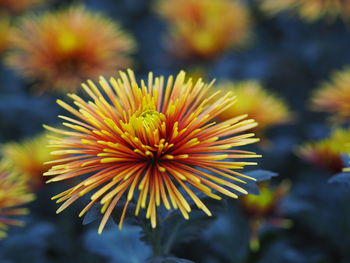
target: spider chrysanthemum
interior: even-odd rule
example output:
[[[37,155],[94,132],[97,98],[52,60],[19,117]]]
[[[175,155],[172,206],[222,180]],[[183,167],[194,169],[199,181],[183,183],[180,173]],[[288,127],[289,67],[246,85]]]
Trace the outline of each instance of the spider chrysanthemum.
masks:
[[[135,44],[132,38],[123,32],[118,24],[106,18],[101,14],[92,12],[80,7],[75,7],[67,10],[64,10],[53,13],[48,13],[35,17],[28,17],[24,19],[19,27],[13,34],[11,41],[11,46],[13,50],[9,55],[7,59],[8,64],[19,73],[35,82],[42,89],[50,90],[54,89],[63,91],[72,90],[79,86],[81,82],[88,78],[94,79],[102,74],[111,74],[117,69],[127,68],[130,64],[130,54],[134,51]]]
[[[50,154],[51,149],[47,147],[48,141],[46,134],[42,134],[32,138],[28,138],[20,142],[9,142],[3,145],[1,152],[3,156],[3,161],[8,165],[9,169],[13,170],[20,174],[26,176],[28,180],[28,184],[35,189],[43,185],[44,181],[42,174],[48,170],[50,166],[43,164],[56,158]]]
[[[7,171],[4,164],[0,164],[0,239],[6,237],[9,226],[19,226],[23,225],[23,222],[17,218],[28,213],[28,210],[25,208],[21,208],[21,206],[33,200],[34,196],[29,190],[25,177],[19,174],[15,173],[11,173]]]
[[[222,121],[238,115],[245,114],[254,119],[259,123],[258,129],[262,131],[270,127],[277,125],[285,124],[291,121],[293,117],[285,102],[273,93],[263,88],[259,82],[250,80],[250,81],[236,82],[238,83],[227,82],[217,86],[217,88],[227,92],[232,92],[238,99],[236,103],[232,105],[224,111],[218,114],[217,118]]]
[[[323,83],[321,87],[314,92],[311,101],[311,106],[313,110],[327,112],[331,114],[334,121],[341,122],[349,122],[350,118],[350,67],[340,71],[335,72],[331,77],[331,81]]]
[[[54,182],[74,178],[80,178],[81,182],[53,198],[64,204],[58,209],[58,213],[87,193],[91,193],[90,202],[81,212],[80,217],[98,202],[102,205],[101,211],[104,215],[99,228],[100,233],[118,203],[124,206],[120,221],[120,228],[130,202],[136,206],[135,215],[139,214],[141,208],[146,208],[146,217],[150,219],[152,227],[156,227],[157,207],[162,205],[167,209],[179,209],[187,220],[191,209],[188,198],[207,214],[211,215],[210,211],[197,195],[199,191],[212,198],[221,199],[220,194],[236,198],[238,193],[248,194],[245,190],[233,183],[253,179],[235,170],[256,163],[240,161],[241,158],[260,157],[254,153],[237,149],[240,146],[257,142],[253,133],[243,133],[257,125],[253,119],[246,119],[246,115],[237,116],[217,124],[212,120],[235,102],[235,97],[228,93],[221,96],[217,93],[206,99],[206,93],[212,84],[205,84],[200,79],[195,83],[190,79],[186,80],[184,72],[180,72],[176,78],[153,77],[151,72],[147,80],[138,84],[131,69],[126,73],[120,71],[120,78],[100,79],[99,87],[89,80],[83,87],[90,98],[88,102],[74,94],[69,94],[77,108],[59,100],[59,104],[75,117],[60,116],[69,130],[47,127],[51,131],[58,135],[51,137],[51,145],[59,149],[52,152],[61,164],[53,166],[45,175],[54,177],[47,182]],[[217,98],[215,103],[207,104],[213,97]],[[59,155],[72,155],[60,159]]]
[[[308,142],[298,147],[297,152],[300,157],[315,166],[321,168],[325,169],[332,172],[340,172],[345,166],[342,158],[342,154],[350,154],[350,129],[342,129],[338,128],[338,129],[333,130],[331,134],[327,138],[317,141],[312,142]]]
[[[248,42],[251,37],[251,20],[248,10],[243,4],[235,0],[161,0],[157,2],[156,9],[168,24],[170,33],[168,40],[169,47],[176,55],[186,58],[196,58],[209,59],[221,54],[231,48],[238,47],[242,47]]]
[[[350,0],[260,0],[262,9],[268,13],[273,14],[288,10],[293,12],[299,15],[303,20],[311,22],[320,19],[324,17],[334,18],[340,15],[344,20],[348,20],[350,17]]]

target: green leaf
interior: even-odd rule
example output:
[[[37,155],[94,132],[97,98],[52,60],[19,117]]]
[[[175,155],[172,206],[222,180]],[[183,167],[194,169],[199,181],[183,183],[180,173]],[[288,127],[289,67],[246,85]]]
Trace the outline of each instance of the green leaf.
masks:
[[[248,176],[255,178],[257,181],[258,182],[269,180],[273,177],[274,177],[278,176],[278,174],[267,170],[254,170],[252,171],[251,171],[244,173]]]

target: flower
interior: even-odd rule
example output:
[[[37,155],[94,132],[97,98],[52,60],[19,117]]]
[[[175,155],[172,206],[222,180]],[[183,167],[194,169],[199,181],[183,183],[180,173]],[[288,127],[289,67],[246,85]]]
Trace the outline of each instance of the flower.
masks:
[[[241,198],[241,206],[243,211],[247,216],[249,220],[250,228],[251,232],[250,241],[250,245],[252,250],[257,250],[260,245],[259,238],[259,234],[264,224],[268,224],[272,225],[276,227],[289,227],[291,224],[290,220],[281,218],[280,211],[279,212],[281,200],[288,194],[290,187],[290,183],[287,181],[283,181],[275,187],[270,186],[267,182],[263,182],[259,183],[259,195],[247,195]]]
[[[349,144],[350,142],[350,129],[342,129],[338,128],[338,129],[333,130],[329,137],[319,141],[306,143],[298,147],[297,152],[298,155],[313,165],[332,172],[340,172],[344,168],[344,164],[342,159],[342,155],[350,152]]]
[[[238,115],[245,113],[250,117],[256,120],[260,126],[256,127],[261,131],[275,125],[286,124],[292,120],[292,115],[286,106],[285,102],[272,93],[264,89],[259,82],[251,80],[235,83],[227,82],[217,86],[217,88],[227,92],[231,92],[238,98],[237,102],[229,107],[217,116],[219,120],[223,121]]]
[[[10,26],[10,22],[8,17],[4,16],[2,17],[0,17],[0,56],[8,49],[9,45],[9,41],[10,35],[12,31],[12,27]]]
[[[186,58],[195,58],[210,59],[219,55],[233,47],[242,47],[248,43],[251,35],[251,19],[247,8],[241,2],[234,0],[218,0],[214,1],[210,0],[163,0],[157,2],[156,9],[157,11],[169,25],[170,35],[167,40],[170,48],[176,55]]]
[[[137,84],[133,71],[128,70],[127,74],[121,71],[118,80],[112,78],[108,81],[101,77],[99,89],[91,80],[82,86],[92,100],[87,102],[75,94],[68,94],[78,109],[58,99],[58,103],[76,118],[60,116],[68,122],[62,123],[71,130],[65,130],[49,127],[45,127],[59,136],[50,142],[57,150],[51,153],[58,156],[70,154],[71,156],[56,160],[62,164],[53,166],[45,175],[54,177],[47,182],[54,182],[74,178],[80,178],[82,182],[54,197],[59,202],[64,202],[57,212],[61,211],[85,194],[92,192],[90,203],[81,211],[80,216],[84,215],[98,200],[102,206],[101,211],[104,215],[99,228],[101,233],[110,215],[119,202],[124,204],[119,226],[121,228],[129,203],[135,201],[135,215],[139,214],[141,208],[147,208],[146,217],[150,219],[152,227],[156,227],[157,207],[161,205],[168,209],[179,209],[184,217],[188,219],[191,208],[185,196],[193,200],[197,207],[210,216],[212,214],[196,194],[197,190],[214,199],[221,199],[219,193],[237,199],[237,192],[247,194],[246,190],[233,183],[253,179],[234,170],[257,163],[239,161],[240,158],[261,157],[255,153],[235,149],[235,147],[258,142],[253,133],[242,133],[256,126],[256,122],[251,119],[245,119],[246,115],[236,116],[221,123],[213,123],[213,118],[236,101],[230,92],[218,98],[219,91],[210,98],[218,97],[216,103],[209,105],[205,96],[212,83],[206,84],[199,80],[193,84],[192,79],[186,80],[184,72],[180,72],[175,79],[171,75],[166,81],[163,76],[154,78],[150,72],[147,80]]]
[[[282,1],[270,0],[261,0],[261,6],[263,10],[270,14],[275,14],[286,10],[290,10],[296,13],[304,20],[310,22],[326,17],[335,18],[333,17],[341,16],[345,20],[349,19],[350,13],[350,3],[348,0],[342,1],[344,0],[286,0]]]
[[[25,11],[38,5],[44,1],[42,0],[0,0],[0,13],[7,13],[16,14],[21,13]]]
[[[316,90],[313,94],[311,102],[311,106],[313,110],[320,111],[328,112],[332,114],[335,121],[340,122],[344,122],[349,120],[350,116],[350,67],[340,71],[335,72],[331,77],[331,81],[323,83],[320,88]]]
[[[42,15],[37,17],[24,19],[19,29],[15,31],[11,43],[14,50],[8,57],[8,64],[24,76],[31,79],[37,80],[41,85],[41,89],[54,89],[62,91],[73,90],[86,78],[96,78],[101,74],[109,74],[119,68],[127,67],[130,63],[129,55],[134,49],[134,41],[120,29],[119,25],[105,18],[100,14],[93,13],[81,7],[70,8],[70,9]]]
[[[19,226],[24,225],[22,221],[15,218],[28,213],[28,211],[26,208],[18,208],[21,206],[33,200],[35,196],[31,193],[30,193],[27,185],[25,177],[18,174],[13,173],[9,173],[6,169],[4,164],[0,164],[0,239],[1,239],[7,236],[7,231],[9,226]]]
[[[49,165],[43,163],[51,161],[56,158],[50,154],[51,149],[47,147],[48,141],[45,134],[41,134],[33,138],[27,139],[20,143],[14,142],[7,143],[3,146],[1,150],[3,157],[3,161],[9,166],[11,170],[15,170],[16,172],[25,176],[28,178],[28,183],[35,189],[43,185],[44,181],[42,174],[49,169]]]

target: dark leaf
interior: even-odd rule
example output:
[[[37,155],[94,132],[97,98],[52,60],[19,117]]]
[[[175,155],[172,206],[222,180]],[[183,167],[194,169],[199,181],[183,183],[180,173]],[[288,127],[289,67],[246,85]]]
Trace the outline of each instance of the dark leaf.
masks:
[[[251,171],[244,173],[248,176],[255,178],[257,181],[258,182],[269,180],[273,177],[278,176],[278,174],[267,170],[255,170]]]
[[[184,259],[177,258],[173,257],[165,257],[163,258],[158,258],[150,259],[150,260],[146,262],[149,263],[195,263],[195,262]]]
[[[350,173],[341,173],[337,174],[332,177],[327,181],[330,183],[338,183],[345,184],[349,186],[350,186]]]

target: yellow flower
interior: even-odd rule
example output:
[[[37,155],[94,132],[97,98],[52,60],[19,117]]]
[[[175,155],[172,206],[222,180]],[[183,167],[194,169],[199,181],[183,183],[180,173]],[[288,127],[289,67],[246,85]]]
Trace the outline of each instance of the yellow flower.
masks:
[[[344,166],[344,164],[341,155],[343,154],[350,153],[349,142],[350,144],[350,129],[335,129],[328,138],[319,141],[306,143],[297,148],[297,152],[300,157],[305,160],[309,162],[315,166],[328,170],[332,172],[340,172]]]
[[[18,207],[33,200],[35,196],[31,193],[30,193],[27,185],[25,177],[15,173],[9,173],[5,168],[5,164],[0,164],[0,239],[1,239],[7,236],[7,231],[9,226],[19,226],[24,225],[22,221],[16,218],[29,212],[26,208],[20,208]]]
[[[312,108],[317,111],[323,111],[331,113],[334,120],[338,122],[348,122],[350,119],[350,67],[340,71],[335,72],[331,77],[331,81],[323,83],[320,89],[316,90],[313,94],[311,102]]]
[[[350,16],[350,1],[346,0],[282,0],[262,0],[261,5],[262,9],[268,13],[275,14],[287,10],[293,11],[293,12],[298,14],[303,20],[310,22],[320,19],[324,17],[334,18],[340,15],[344,20],[348,20]]]
[[[102,74],[110,74],[119,68],[126,68],[131,62],[129,56],[134,49],[135,45],[133,40],[120,29],[119,25],[98,14],[88,11],[81,7],[70,8],[70,9],[46,14],[36,17],[25,18],[19,28],[14,33],[11,43],[13,51],[8,57],[7,63],[25,77],[38,81],[42,89],[50,90],[54,89],[62,91],[73,90],[77,88],[81,82],[87,78],[96,78]]]
[[[245,6],[238,1],[234,0],[162,0],[156,4],[157,11],[169,24],[170,35],[168,39],[169,48],[177,55],[186,58],[200,58],[209,59],[219,55],[231,48],[238,47],[242,47],[246,45],[251,35],[251,21],[248,10]]]
[[[237,98],[237,102],[218,115],[217,118],[222,121],[244,113],[248,114],[248,116],[256,120],[259,125],[257,129],[261,131],[272,126],[289,123],[292,119],[292,115],[285,103],[285,102],[272,93],[264,89],[258,81],[244,81],[236,83],[228,82],[222,84],[217,87],[225,92],[232,92]]]
[[[49,166],[43,163],[53,160],[55,157],[50,154],[51,150],[47,145],[49,140],[46,138],[46,134],[42,134],[33,138],[29,138],[19,143],[15,142],[6,143],[2,148],[1,152],[2,152],[4,162],[9,166],[11,170],[15,170],[16,172],[25,176],[28,178],[28,183],[35,189],[43,185],[44,182],[43,173],[48,170]]]
[[[100,78],[99,87],[89,80],[83,87],[90,98],[88,102],[74,94],[68,94],[78,109],[58,99],[58,103],[75,117],[62,117],[66,122],[62,124],[71,129],[67,130],[46,127],[58,135],[49,143],[59,149],[51,153],[58,156],[70,154],[72,156],[58,159],[59,165],[54,165],[45,175],[54,177],[47,182],[54,182],[74,178],[80,178],[81,182],[53,198],[60,202],[64,202],[57,212],[60,212],[82,196],[91,192],[91,201],[81,212],[80,217],[93,205],[98,201],[102,206],[101,211],[104,215],[99,228],[100,233],[117,204],[124,206],[120,221],[120,228],[129,204],[135,202],[135,215],[139,214],[141,208],[146,208],[146,217],[150,219],[152,227],[156,227],[157,217],[157,207],[162,205],[167,209],[179,209],[184,217],[188,219],[191,208],[185,196],[193,200],[197,207],[210,216],[211,213],[195,192],[199,191],[214,199],[221,199],[219,193],[237,199],[236,191],[246,195],[247,191],[233,183],[253,179],[235,170],[257,163],[239,161],[240,158],[261,157],[252,152],[237,150],[238,146],[254,143],[258,141],[254,134],[244,132],[256,126],[256,122],[245,115],[236,116],[221,123],[214,123],[213,118],[232,105],[236,99],[229,93],[218,97],[219,91],[206,100],[206,93],[212,84],[205,84],[200,79],[194,83],[191,79],[186,80],[184,72],[180,72],[175,79],[171,76],[167,79],[149,74],[148,80],[137,82],[132,71],[128,70],[127,74],[120,71],[120,78],[107,80]],[[209,105],[207,100],[215,98],[217,102]]]

